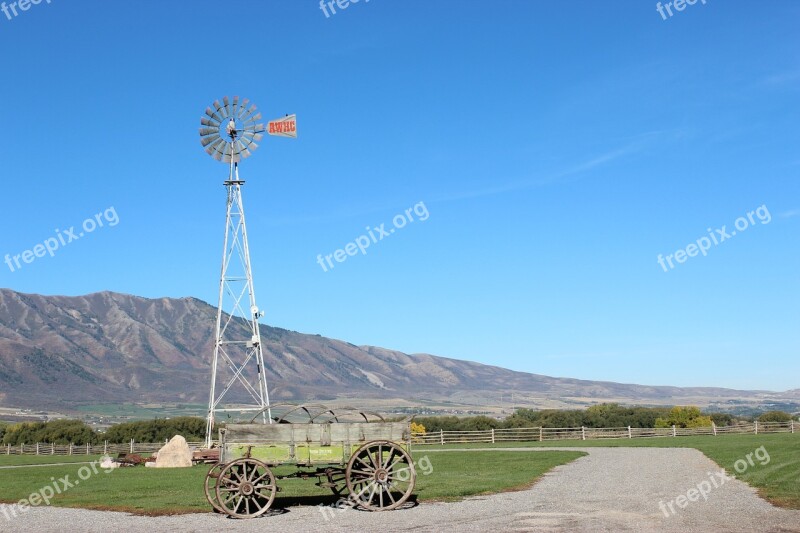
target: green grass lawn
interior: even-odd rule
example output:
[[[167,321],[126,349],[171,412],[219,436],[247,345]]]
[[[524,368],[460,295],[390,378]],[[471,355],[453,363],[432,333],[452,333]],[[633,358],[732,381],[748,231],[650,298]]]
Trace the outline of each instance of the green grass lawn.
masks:
[[[57,506],[126,511],[141,514],[169,514],[211,511],[203,493],[203,483],[208,465],[181,469],[124,468],[105,473],[101,470],[76,486],[53,497],[52,504]],[[415,493],[419,500],[455,500],[466,496],[504,491],[527,487],[546,472],[558,465],[567,463],[585,454],[579,452],[554,452],[531,454],[521,454],[517,452],[475,452],[433,453],[426,457],[424,450],[415,450],[414,459],[419,465]],[[0,470],[0,502],[13,503],[52,483],[51,478],[59,479],[68,476],[71,483],[78,478],[78,465],[58,466]],[[277,497],[274,506],[301,504],[335,503],[329,490],[316,487],[313,480],[290,479],[278,482],[282,490]],[[285,466],[276,470],[276,474],[290,472]]]
[[[514,442],[490,444],[460,444],[440,446],[438,448],[511,447],[674,447],[695,448],[724,468],[730,474],[758,489],[762,496],[776,505],[800,510],[800,434],[781,434],[708,436],[625,439],[554,441],[518,443]],[[733,465],[761,446],[765,448],[770,457],[769,463],[763,466],[754,459],[755,466],[750,466],[742,473],[737,473]],[[435,449],[436,445],[416,446],[417,453],[424,453],[424,449]]]

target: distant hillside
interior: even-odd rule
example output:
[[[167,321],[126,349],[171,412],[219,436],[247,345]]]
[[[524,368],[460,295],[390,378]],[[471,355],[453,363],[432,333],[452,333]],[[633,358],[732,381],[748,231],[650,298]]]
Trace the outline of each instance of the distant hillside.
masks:
[[[161,402],[203,403],[207,401],[215,308],[195,298],[151,299],[108,292],[72,297],[30,295],[2,289],[0,293],[0,405],[51,407],[82,403]],[[366,398],[430,398],[466,400],[482,397],[494,398],[512,391],[532,397],[584,404],[597,399],[647,403],[679,403],[701,398],[714,400],[758,398],[800,399],[800,389],[781,394],[713,388],[686,388],[633,385],[551,377],[423,354],[411,355],[378,347],[358,346],[341,341],[265,326],[261,328],[272,398],[302,400],[350,396]]]

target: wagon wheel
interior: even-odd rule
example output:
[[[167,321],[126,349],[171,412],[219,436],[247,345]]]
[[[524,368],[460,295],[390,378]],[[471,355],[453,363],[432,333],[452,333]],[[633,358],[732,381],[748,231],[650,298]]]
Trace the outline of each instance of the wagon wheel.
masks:
[[[219,504],[217,499],[216,488],[217,487],[220,473],[224,464],[218,463],[210,469],[205,478],[204,485],[205,494],[208,502],[211,504],[215,512],[222,513],[223,511]]]
[[[365,509],[379,511],[395,509],[404,503],[410,496],[415,486],[416,472],[411,456],[400,446],[390,441],[374,441],[365,444],[354,453],[349,462],[346,470],[347,484],[351,499]]]
[[[235,518],[253,518],[261,515],[267,511],[273,502],[277,489],[275,477],[266,464],[258,460],[245,458],[233,461],[224,465],[221,470],[215,491],[218,504],[223,512]]]

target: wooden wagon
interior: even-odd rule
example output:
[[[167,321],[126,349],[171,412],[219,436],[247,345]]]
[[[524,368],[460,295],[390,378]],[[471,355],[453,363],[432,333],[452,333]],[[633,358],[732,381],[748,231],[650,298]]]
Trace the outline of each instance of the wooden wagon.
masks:
[[[229,424],[220,431],[220,460],[209,472],[205,480],[205,490],[208,501],[216,510],[236,518],[252,518],[264,514],[271,506],[278,491],[277,480],[288,478],[317,479],[317,485],[328,488],[336,495],[348,498],[348,504],[372,511],[394,510],[409,500],[415,485],[416,473],[410,452],[410,418],[400,422],[387,422],[379,415],[348,408],[331,409],[320,405],[290,406],[283,415],[272,418],[271,423],[256,423],[262,412],[249,423]],[[298,469],[287,475],[276,476],[271,468],[283,465],[294,465]],[[292,415],[304,414],[305,422],[290,422]],[[343,421],[347,415],[356,415],[360,421]],[[268,411],[275,414],[278,406],[271,406]]]

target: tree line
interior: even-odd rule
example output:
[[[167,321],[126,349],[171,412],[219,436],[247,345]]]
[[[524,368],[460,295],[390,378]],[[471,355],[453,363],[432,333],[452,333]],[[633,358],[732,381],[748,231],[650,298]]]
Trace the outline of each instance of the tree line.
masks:
[[[176,417],[168,419],[157,419],[122,423],[111,426],[105,432],[97,431],[82,421],[64,419],[45,422],[24,422],[12,424],[0,424],[0,443],[14,445],[40,443],[67,444],[72,443],[77,445],[109,443],[126,443],[133,439],[138,442],[161,442],[181,434],[188,441],[201,441],[205,439],[205,419],[196,417]]]
[[[735,425],[745,420],[723,413],[703,413],[698,407],[627,407],[612,403],[592,406],[583,410],[537,410],[521,408],[505,419],[500,420],[486,416],[455,417],[451,416],[415,417],[414,429],[424,431],[467,431],[510,428],[539,427],[562,428],[583,426],[589,428],[618,427],[648,428],[661,427],[709,427],[712,422],[719,426]],[[196,417],[174,417],[176,418],[147,420],[116,424],[103,431],[98,431],[82,421],[64,419],[42,422],[0,423],[0,443],[14,445],[40,443],[67,444],[72,443],[77,445],[109,443],[126,443],[133,439],[137,442],[161,442],[181,434],[188,441],[202,441],[205,437],[205,419]],[[791,414],[781,411],[771,411],[758,416],[758,422],[787,422],[793,419]]]
[[[582,410],[561,410],[553,409],[537,410],[522,408],[516,410],[513,414],[502,420],[486,416],[459,417],[449,416],[416,417],[415,421],[425,427],[426,431],[476,431],[492,429],[522,428],[531,427],[568,428],[582,427],[593,428],[628,427],[636,428],[677,427],[710,427],[712,422],[718,426],[732,426],[752,419],[737,418],[727,413],[705,413],[695,406],[659,407],[628,407],[613,403],[592,406]],[[792,415],[781,411],[771,411],[762,414],[756,419],[760,422],[787,422],[792,420]]]

